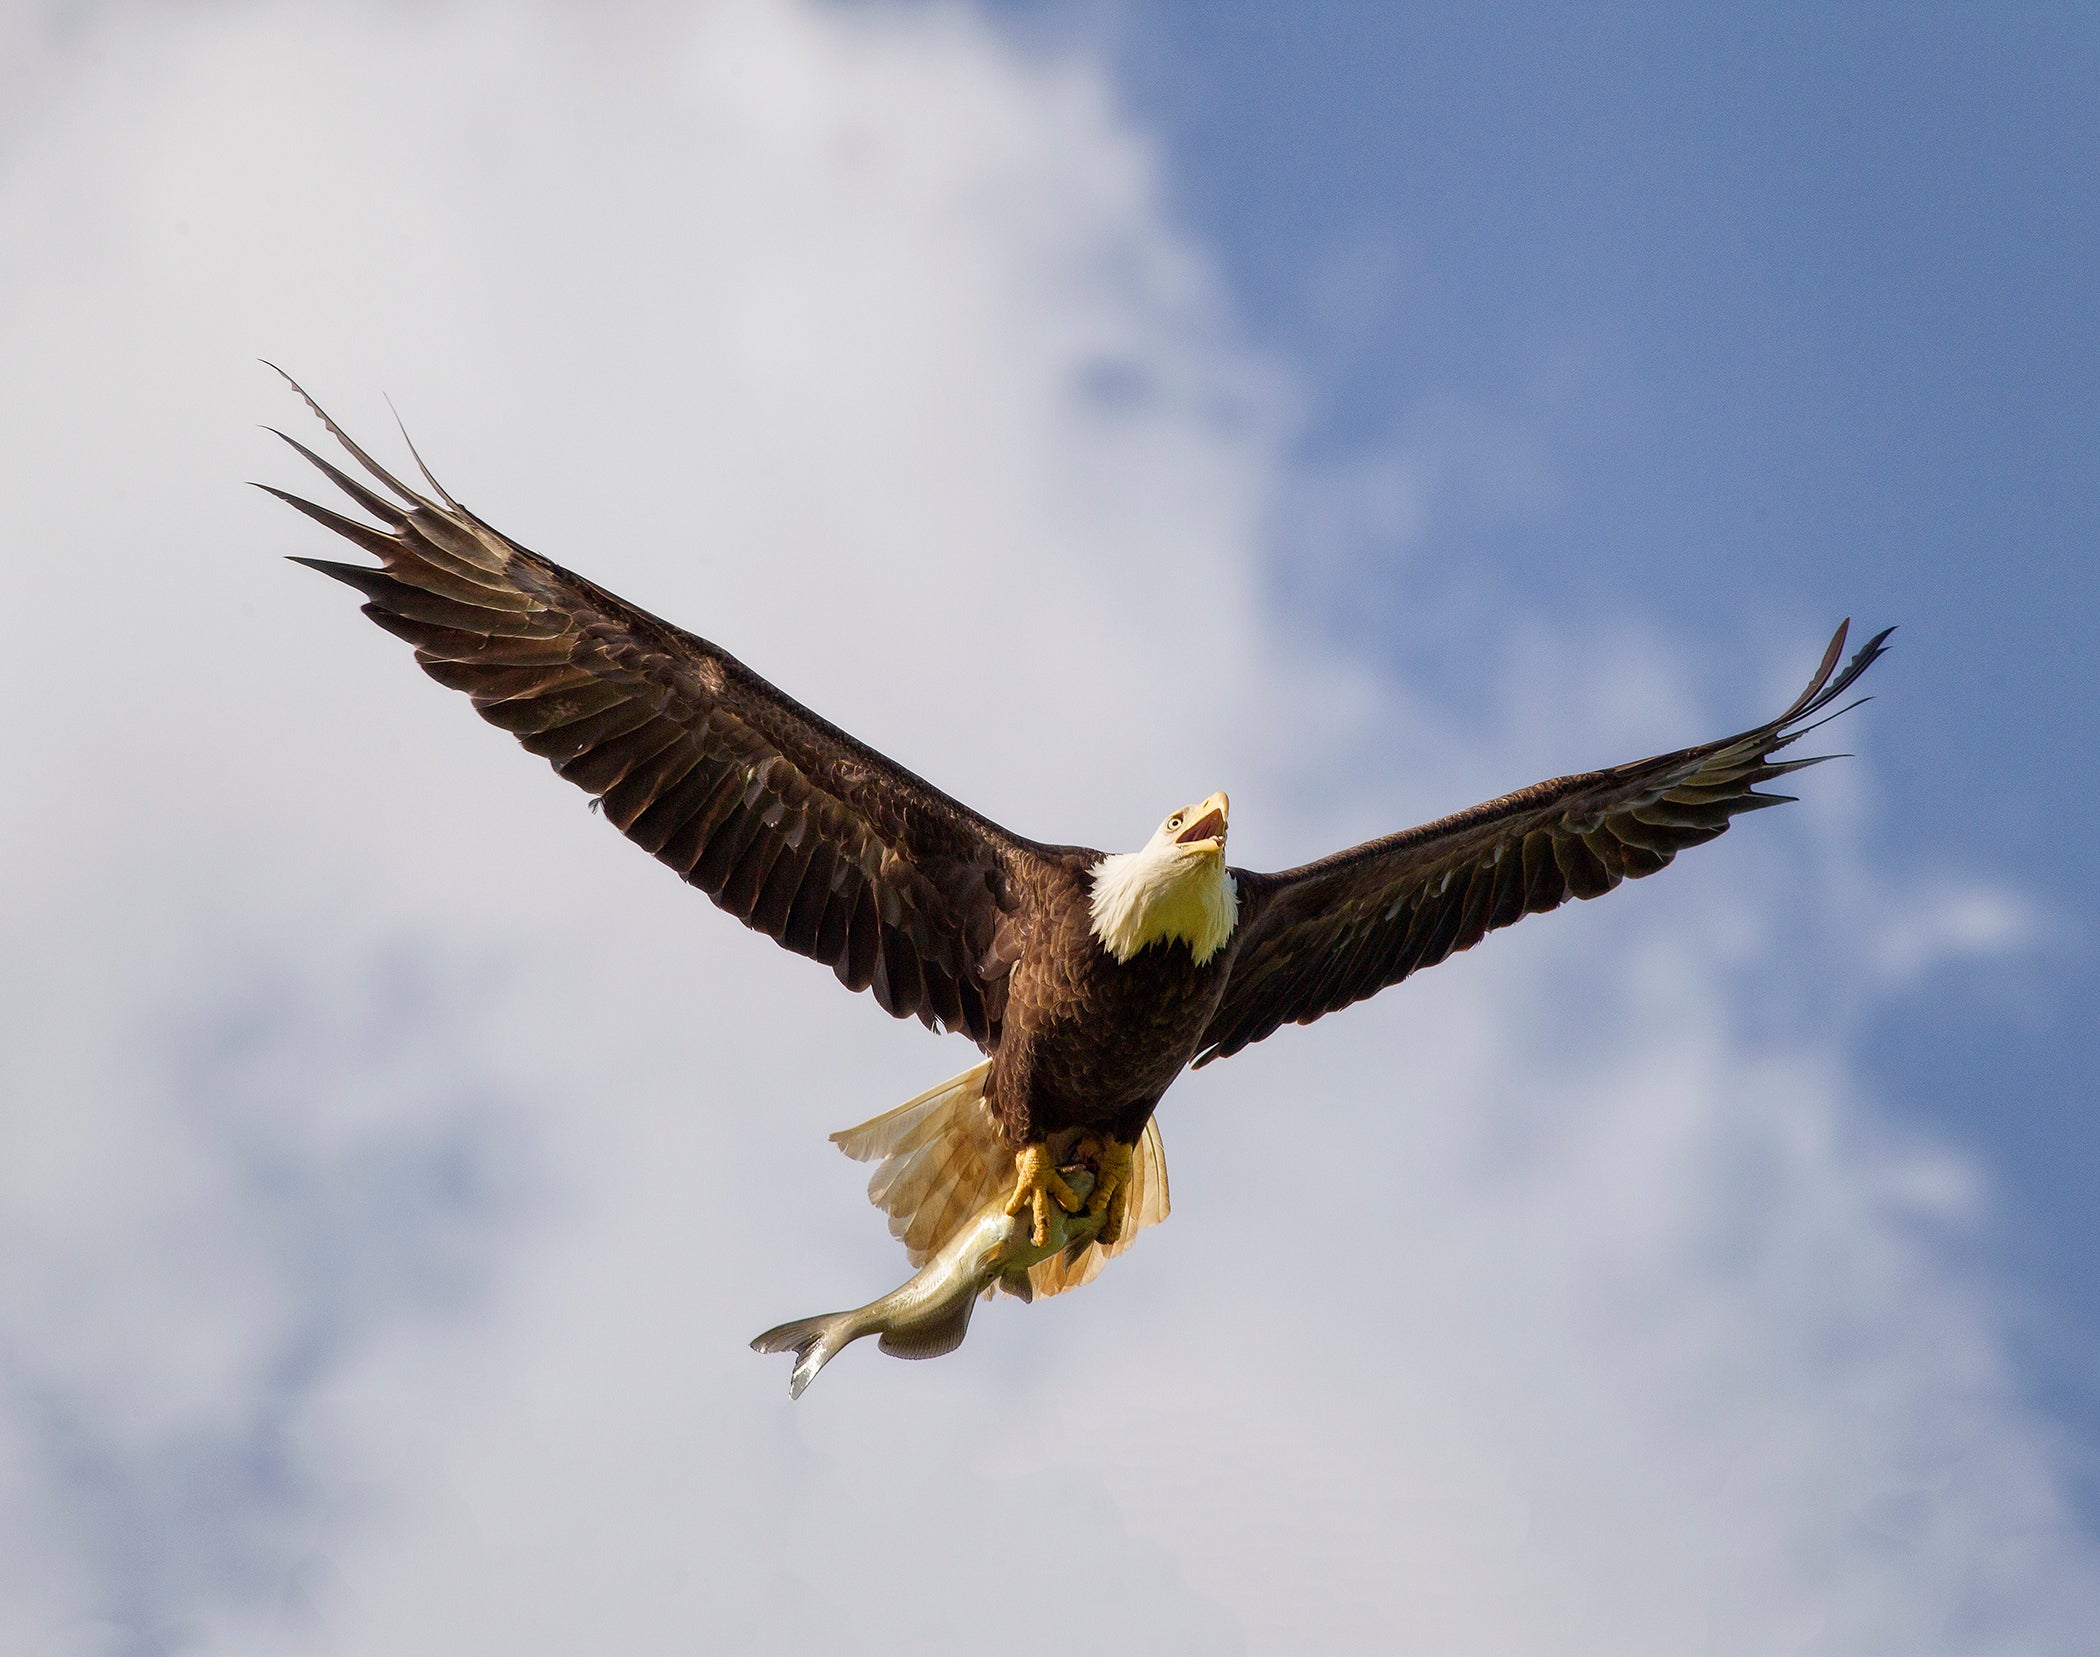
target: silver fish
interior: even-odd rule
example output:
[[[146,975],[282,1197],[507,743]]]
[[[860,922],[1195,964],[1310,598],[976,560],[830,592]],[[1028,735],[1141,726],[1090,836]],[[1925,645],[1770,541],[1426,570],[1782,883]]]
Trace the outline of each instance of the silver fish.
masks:
[[[1094,1239],[1107,1215],[1052,1212],[1047,1243],[1033,1244],[1031,1215],[1008,1216],[1003,1210],[1007,1195],[1002,1191],[977,1211],[910,1279],[889,1293],[859,1308],[786,1323],[755,1337],[750,1347],[762,1354],[792,1350],[797,1358],[790,1380],[790,1398],[799,1398],[816,1374],[841,1348],[866,1335],[880,1333],[879,1348],[899,1358],[920,1359],[944,1355],[963,1342],[978,1296],[1001,1278],[1023,1299],[1029,1298],[1027,1269],[1069,1247],[1081,1246]],[[1094,1185],[1094,1172],[1082,1164],[1059,1169],[1075,1196],[1083,1203]]]

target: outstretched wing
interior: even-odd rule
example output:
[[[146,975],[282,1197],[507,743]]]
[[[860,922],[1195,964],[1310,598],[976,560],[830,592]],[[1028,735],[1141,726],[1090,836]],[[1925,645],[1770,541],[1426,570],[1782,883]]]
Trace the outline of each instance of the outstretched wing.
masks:
[[[1839,626],[1810,685],[1783,715],[1737,736],[1606,770],[1552,780],[1278,875],[1235,873],[1252,914],[1220,1005],[1206,1030],[1197,1064],[1232,1055],[1287,1023],[1305,1024],[1373,994],[1478,942],[1486,932],[1661,869],[1679,849],[1720,836],[1734,815],[1793,798],[1756,792],[1755,785],[1834,756],[1775,761],[1880,655],[1891,628],[1875,636],[1836,673],[1850,622]]]
[[[1037,851],[789,698],[718,647],[646,613],[503,536],[456,502],[423,470],[434,500],[390,477],[307,398],[308,405],[371,478],[369,487],[289,437],[285,439],[382,527],[374,527],[272,487],[270,492],[377,557],[379,567],[296,559],[365,593],[364,614],[413,645],[421,667],[591,795],[621,831],[740,920],[798,953],[828,964],[851,990],[871,989],[885,1011],[965,1033],[989,1051],[999,1038],[1016,905],[1024,900]]]

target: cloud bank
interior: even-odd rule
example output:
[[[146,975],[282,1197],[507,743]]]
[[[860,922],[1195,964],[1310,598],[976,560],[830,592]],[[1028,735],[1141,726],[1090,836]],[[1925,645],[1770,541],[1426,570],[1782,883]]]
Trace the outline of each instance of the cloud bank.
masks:
[[[1546,773],[1678,743],[1785,699],[1814,640],[1744,707],[1696,708],[1686,659],[1635,621],[1610,641],[1515,628],[1482,715],[1461,718],[1273,613],[1272,518],[1317,490],[1290,448],[1309,383],[1241,338],[1213,272],[1173,218],[1159,158],[1086,51],[1020,49],[966,10],[749,3],[699,9],[156,10],[30,32],[43,79],[0,167],[0,211],[30,254],[0,270],[1,460],[11,515],[16,789],[0,814],[0,1035],[0,1644],[35,1653],[945,1649],[999,1634],[1010,1650],[1879,1653],[2082,1650],[2100,1607],[2094,1545],[2064,1497],[2060,1446],[2023,1404],[1968,1245],[1991,1216],[1976,1170],[1901,1128],[1848,1058],[1862,995],[2025,937],[2020,900],[1972,882],[1904,891],[1870,869],[1871,771],[1814,774],[1807,801],[1604,903],[1529,924],[1390,997],[1185,1080],[1163,1108],[1177,1214],[1081,1296],[985,1316],[955,1358],[907,1367],[856,1349],[796,1408],[749,1332],[887,1288],[902,1264],[824,1136],[968,1062],[731,928],[427,681],[332,588],[272,559],[318,536],[237,480],[297,473],[252,422],[304,423],[256,357],[283,361],[385,453],[385,388],[452,490],[519,538],[709,636],[887,751],[1025,833],[1134,845],[1167,805],[1229,785],[1239,856],[1273,867]]]

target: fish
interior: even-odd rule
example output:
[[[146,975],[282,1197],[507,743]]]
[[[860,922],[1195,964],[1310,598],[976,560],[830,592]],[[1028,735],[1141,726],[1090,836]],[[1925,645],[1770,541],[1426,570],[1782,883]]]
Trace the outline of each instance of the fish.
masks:
[[[1065,1250],[1077,1252],[1096,1237],[1107,1215],[1085,1213],[1084,1204],[1094,1185],[1094,1170],[1081,1162],[1058,1170],[1082,1205],[1080,1212],[1052,1214],[1045,1244],[1034,1244],[1030,1214],[1005,1214],[1006,1192],[997,1193],[960,1227],[912,1277],[892,1291],[859,1308],[788,1322],[762,1333],[750,1342],[753,1351],[769,1354],[793,1350],[796,1360],[789,1382],[790,1397],[798,1399],[819,1371],[845,1346],[869,1334],[879,1334],[880,1350],[905,1359],[925,1359],[948,1354],[963,1342],[978,1297],[997,1284],[1025,1300],[1030,1299],[1029,1268]]]

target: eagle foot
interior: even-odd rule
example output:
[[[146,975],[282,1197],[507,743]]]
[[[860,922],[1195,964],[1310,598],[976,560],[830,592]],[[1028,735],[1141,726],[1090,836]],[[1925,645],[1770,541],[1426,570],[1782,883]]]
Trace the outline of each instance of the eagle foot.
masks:
[[[1032,1242],[1035,1247],[1046,1247],[1050,1241],[1053,1204],[1069,1213],[1080,1211],[1081,1201],[1058,1171],[1046,1144],[1037,1143],[1024,1146],[1017,1158],[1017,1180],[1003,1211],[1011,1217],[1026,1213],[1032,1214]]]
[[[1121,1238],[1127,1214],[1129,1194],[1135,1167],[1135,1147],[1104,1136],[1090,1136],[1084,1150],[1097,1169],[1095,1184],[1087,1204],[1088,1214],[1106,1213],[1095,1240],[1104,1245],[1112,1245]]]

